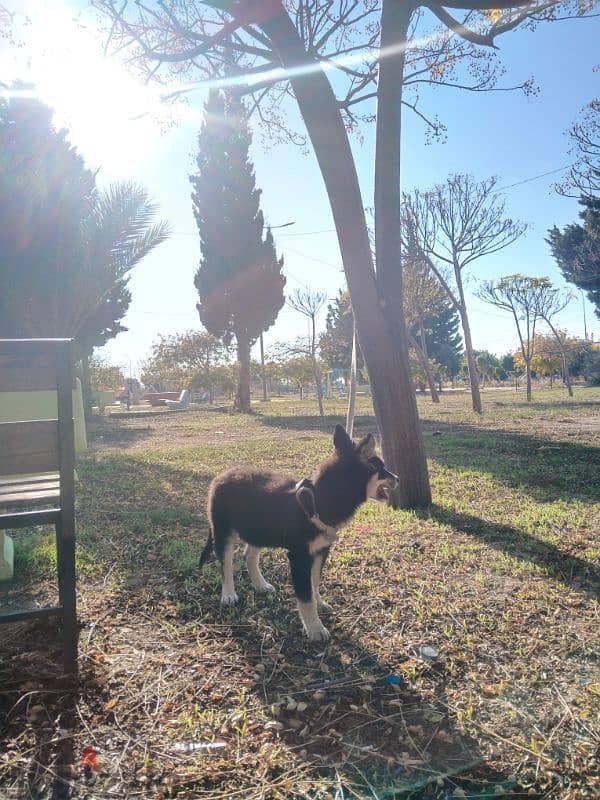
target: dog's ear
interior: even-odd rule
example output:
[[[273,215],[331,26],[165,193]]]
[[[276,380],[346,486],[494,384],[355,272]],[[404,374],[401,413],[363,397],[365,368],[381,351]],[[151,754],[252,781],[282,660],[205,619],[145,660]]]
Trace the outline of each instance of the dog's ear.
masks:
[[[335,449],[341,457],[351,455],[354,451],[354,445],[351,438],[350,438],[345,430],[341,425],[337,424],[334,431],[333,441]]]
[[[313,488],[309,481],[303,481],[296,492],[296,497],[297,501],[309,520],[317,515]]]
[[[357,447],[357,453],[362,460],[367,460],[375,455],[375,440],[372,434],[370,432],[360,441]]]

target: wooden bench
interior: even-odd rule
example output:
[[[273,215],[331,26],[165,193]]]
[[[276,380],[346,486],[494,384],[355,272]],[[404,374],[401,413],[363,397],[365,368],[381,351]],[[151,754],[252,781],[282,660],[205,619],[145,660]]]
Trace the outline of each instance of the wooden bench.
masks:
[[[26,528],[42,525],[54,525],[56,533],[59,604],[55,606],[0,612],[0,623],[59,615],[63,618],[64,666],[66,672],[77,672],[77,639],[75,549],[74,474],[75,461],[73,411],[73,366],[72,341],[64,339],[34,340],[14,340],[0,339],[0,392],[29,392],[53,390],[57,395],[57,413],[54,419],[0,422],[0,513],[0,531]]]

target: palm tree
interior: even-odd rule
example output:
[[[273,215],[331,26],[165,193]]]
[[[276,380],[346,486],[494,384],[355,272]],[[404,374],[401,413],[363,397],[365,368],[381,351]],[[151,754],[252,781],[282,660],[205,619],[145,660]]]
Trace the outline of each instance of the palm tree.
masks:
[[[156,247],[167,239],[170,233],[168,224],[164,221],[153,223],[158,207],[149,201],[147,193],[142,187],[129,182],[112,185],[107,191],[96,193],[88,215],[82,221],[81,232],[84,245],[84,259],[77,277],[75,292],[78,301],[67,309],[68,316],[66,322],[70,333],[76,340],[82,364],[85,395],[89,397],[88,363],[94,347],[100,346],[125,328],[119,323],[127,310],[131,298],[127,285],[131,270]]]

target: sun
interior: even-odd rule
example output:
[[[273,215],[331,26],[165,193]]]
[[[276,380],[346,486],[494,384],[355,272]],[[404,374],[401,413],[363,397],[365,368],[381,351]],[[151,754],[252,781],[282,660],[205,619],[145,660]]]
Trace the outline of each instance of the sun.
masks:
[[[42,0],[28,4],[27,23],[22,26],[20,33],[23,45],[13,62],[12,77],[34,83],[36,96],[55,110],[55,125],[68,128],[70,141],[79,149],[91,166],[107,168],[108,172],[115,175],[150,158],[159,145],[166,126],[189,111],[181,106],[166,105],[161,99],[156,87],[143,84],[116,59],[104,55],[102,37],[91,25],[86,27],[81,17],[75,18],[69,7],[58,2],[48,3]]]

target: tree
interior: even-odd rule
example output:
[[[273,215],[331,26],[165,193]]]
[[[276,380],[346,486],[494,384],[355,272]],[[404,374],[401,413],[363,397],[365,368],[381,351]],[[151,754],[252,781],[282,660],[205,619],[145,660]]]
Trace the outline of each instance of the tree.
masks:
[[[170,234],[166,222],[152,223],[158,208],[150,202],[144,189],[131,183],[121,183],[102,191],[97,190],[94,173],[87,169],[81,156],[67,141],[67,131],[53,128],[51,109],[32,98],[14,97],[0,104],[0,205],[3,215],[0,231],[0,337],[71,337],[75,339],[77,356],[83,363],[84,397],[89,408],[89,377],[88,360],[93,350],[126,329],[121,322],[131,298],[127,285],[131,270]]]
[[[110,364],[105,359],[98,356],[92,356],[89,363],[90,375],[90,382],[93,389],[115,389],[124,385],[125,381],[125,377],[121,367],[116,365]]]
[[[541,294],[549,284],[548,278],[536,278],[515,274],[501,278],[496,286],[492,281],[483,284],[477,294],[481,299],[499,308],[509,311],[513,316],[517,329],[519,340],[520,350],[526,371],[527,401],[532,402],[531,379],[532,361],[534,354],[536,324],[539,317],[539,303]]]
[[[579,120],[574,123],[569,130],[569,135],[571,139],[571,147],[568,152],[575,157],[575,162],[571,167],[564,180],[555,186],[561,194],[569,196],[597,196],[600,191],[600,99],[594,99],[584,109]]]
[[[340,289],[338,295],[328,307],[328,311],[326,319],[326,329],[320,338],[319,347],[322,358],[331,369],[350,369],[352,353],[353,337],[353,319],[352,306],[348,291]],[[359,353],[359,364],[362,359]]]
[[[475,359],[478,370],[483,379],[482,385],[485,385],[485,381],[494,380],[500,377],[502,369],[500,361],[495,355],[486,350],[482,351],[475,351]]]
[[[142,379],[145,385],[168,384],[181,388],[198,389],[202,388],[208,391],[210,402],[214,400],[215,384],[214,368],[229,361],[230,349],[217,338],[206,331],[188,331],[184,333],[159,337],[152,347],[151,355],[143,366]]]
[[[330,201],[362,349],[372,382],[374,409],[382,436],[385,459],[399,476],[398,503],[407,507],[427,506],[431,497],[423,442],[409,370],[407,345],[401,306],[386,305],[386,297],[401,297],[401,278],[398,271],[401,104],[414,109],[435,133],[441,129],[440,123],[427,118],[418,107],[418,96],[403,98],[405,85],[417,92],[420,82],[483,91],[496,89],[495,39],[524,23],[533,27],[539,19],[557,17],[558,11],[584,14],[588,4],[516,0],[467,0],[438,3],[357,0],[290,2],[286,7],[278,0],[263,0],[242,4],[231,0],[161,3],[157,10],[141,3],[94,0],[94,5],[109,17],[111,38],[120,51],[130,47],[149,78],[182,80],[193,87],[193,78],[223,76],[242,94],[252,93],[255,107],[276,137],[299,138],[283,124],[279,104],[293,92],[317,159]],[[357,125],[356,106],[377,96],[375,174],[376,266],[372,257],[361,192],[346,129]],[[474,67],[466,80],[458,71],[459,64],[470,61]],[[443,27],[434,33],[426,29],[423,17]],[[454,18],[446,8],[466,9],[461,19]],[[336,70],[340,80],[328,80],[325,70]],[[516,88],[531,89],[528,80]],[[333,88],[342,88],[338,98]],[[379,61],[380,50],[387,56]]]
[[[553,255],[565,279],[587,293],[588,298],[595,306],[595,314],[600,318],[600,197],[583,197],[578,202],[585,208],[579,215],[584,224],[568,224],[562,232],[555,226],[548,231],[549,235],[546,240],[549,244]]]
[[[559,353],[562,363],[563,378],[568,391],[569,396],[573,396],[567,351],[567,337],[565,332],[560,330],[554,323],[554,319],[573,300],[572,292],[565,292],[552,286],[548,280],[547,285],[539,287],[536,300],[537,304],[536,310],[539,317],[546,322],[551,331],[555,341],[555,347],[558,347]],[[539,344],[545,347],[545,343],[542,339]]]
[[[405,246],[410,246],[412,236],[432,272],[437,278],[461,320],[471,390],[473,411],[482,412],[478,373],[472,342],[464,284],[465,271],[473,262],[502,249],[516,241],[525,231],[526,225],[505,216],[505,204],[495,191],[498,179],[494,177],[478,182],[472,176],[457,174],[449,177],[445,184],[440,184],[425,192],[417,190],[405,198],[408,221],[404,228]]]
[[[303,389],[304,385],[314,380],[314,366],[311,356],[304,354],[289,356],[280,361],[281,376],[283,380],[298,388],[301,400],[303,398]],[[287,346],[283,345],[284,349]]]
[[[447,299],[442,309],[434,316],[427,316],[424,320],[425,335],[428,355],[444,368],[447,374],[452,377],[459,373],[463,352],[462,339],[459,332],[460,322],[459,316]]]
[[[415,353],[428,383],[432,402],[439,403],[439,398],[433,374],[430,368],[425,327],[426,316],[434,316],[443,309],[445,298],[444,290],[432,272],[426,259],[422,258],[420,251],[416,244],[413,230],[403,250],[402,271],[404,317],[407,326],[409,342]]]
[[[600,386],[600,345],[594,343],[585,355],[583,370],[585,378],[588,385],[596,386]]]
[[[212,90],[205,106],[205,118],[198,137],[197,174],[191,176],[193,209],[200,237],[202,258],[194,280],[200,300],[197,307],[203,324],[207,330],[228,344],[235,335],[239,368],[239,383],[234,407],[245,413],[250,413],[251,348],[261,334],[273,324],[284,303],[283,257],[278,260],[270,228],[263,239],[264,219],[259,206],[261,190],[256,188],[253,166],[249,159],[249,148],[252,140],[245,108],[239,100]]]
[[[318,340],[316,330],[316,316],[324,305],[327,299],[327,294],[315,291],[296,289],[287,299],[288,305],[308,319],[310,324],[310,331],[305,344],[301,344],[302,339],[298,341],[294,347],[294,353],[299,354],[303,353],[310,358],[313,369],[313,375],[315,383],[320,416],[324,418],[323,397],[321,370],[317,357]]]

